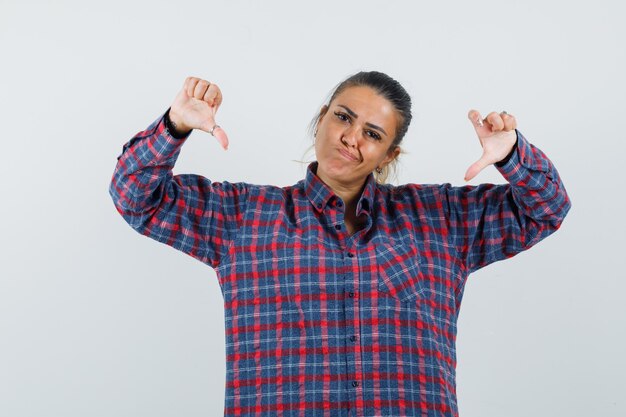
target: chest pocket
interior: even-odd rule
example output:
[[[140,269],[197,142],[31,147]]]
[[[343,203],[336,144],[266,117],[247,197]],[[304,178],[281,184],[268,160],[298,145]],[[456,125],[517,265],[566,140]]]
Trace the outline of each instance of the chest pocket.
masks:
[[[379,244],[376,249],[376,253],[378,266],[378,290],[385,295],[394,297],[399,299],[403,302],[410,302],[422,295],[426,288],[423,275],[420,270],[420,257],[415,246],[399,241],[392,241]]]

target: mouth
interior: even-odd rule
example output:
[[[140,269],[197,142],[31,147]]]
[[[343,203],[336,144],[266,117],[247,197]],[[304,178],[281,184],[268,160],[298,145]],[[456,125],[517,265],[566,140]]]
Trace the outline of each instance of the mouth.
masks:
[[[349,152],[345,150],[341,149],[339,149],[339,153],[345,158],[351,161],[356,162],[359,160],[356,156],[353,155]]]

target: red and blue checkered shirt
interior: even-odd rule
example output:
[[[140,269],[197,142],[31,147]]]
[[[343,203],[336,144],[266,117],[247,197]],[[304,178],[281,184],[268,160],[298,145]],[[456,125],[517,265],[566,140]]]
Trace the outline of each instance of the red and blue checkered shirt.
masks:
[[[490,263],[507,258],[529,248],[558,229],[570,207],[568,195],[552,162],[517,131],[517,146],[506,164],[497,167],[509,184],[468,186],[406,184],[399,186],[377,184],[371,174],[367,179],[355,210],[368,219],[364,227],[350,237],[344,223],[344,203],[316,175],[316,161],[309,165],[305,179],[287,187],[211,181],[197,174],[173,175],[172,171],[185,139],[170,135],[162,116],[122,147],[109,190],[118,211],[136,231],[190,255],[215,269],[224,299],[227,369],[224,416],[458,416],[455,376],[457,320],[467,275]]]

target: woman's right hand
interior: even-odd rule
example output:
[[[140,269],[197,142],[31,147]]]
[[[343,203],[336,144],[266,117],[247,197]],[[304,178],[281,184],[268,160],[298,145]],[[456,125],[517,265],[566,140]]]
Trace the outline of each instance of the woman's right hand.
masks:
[[[213,134],[217,139],[225,150],[228,148],[228,137],[221,127],[216,127],[215,115],[222,102],[222,93],[217,85],[196,77],[188,77],[185,81],[183,88],[176,97],[171,107],[169,115],[171,120],[175,125],[178,132],[186,132],[192,129],[199,129],[209,133],[213,130]]]

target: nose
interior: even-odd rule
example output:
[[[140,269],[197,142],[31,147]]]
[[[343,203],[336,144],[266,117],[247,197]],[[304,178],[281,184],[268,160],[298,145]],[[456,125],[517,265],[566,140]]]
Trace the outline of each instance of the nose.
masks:
[[[356,145],[358,140],[358,128],[353,126],[351,127],[345,131],[341,139],[344,144],[348,146],[353,148],[357,146]]]

